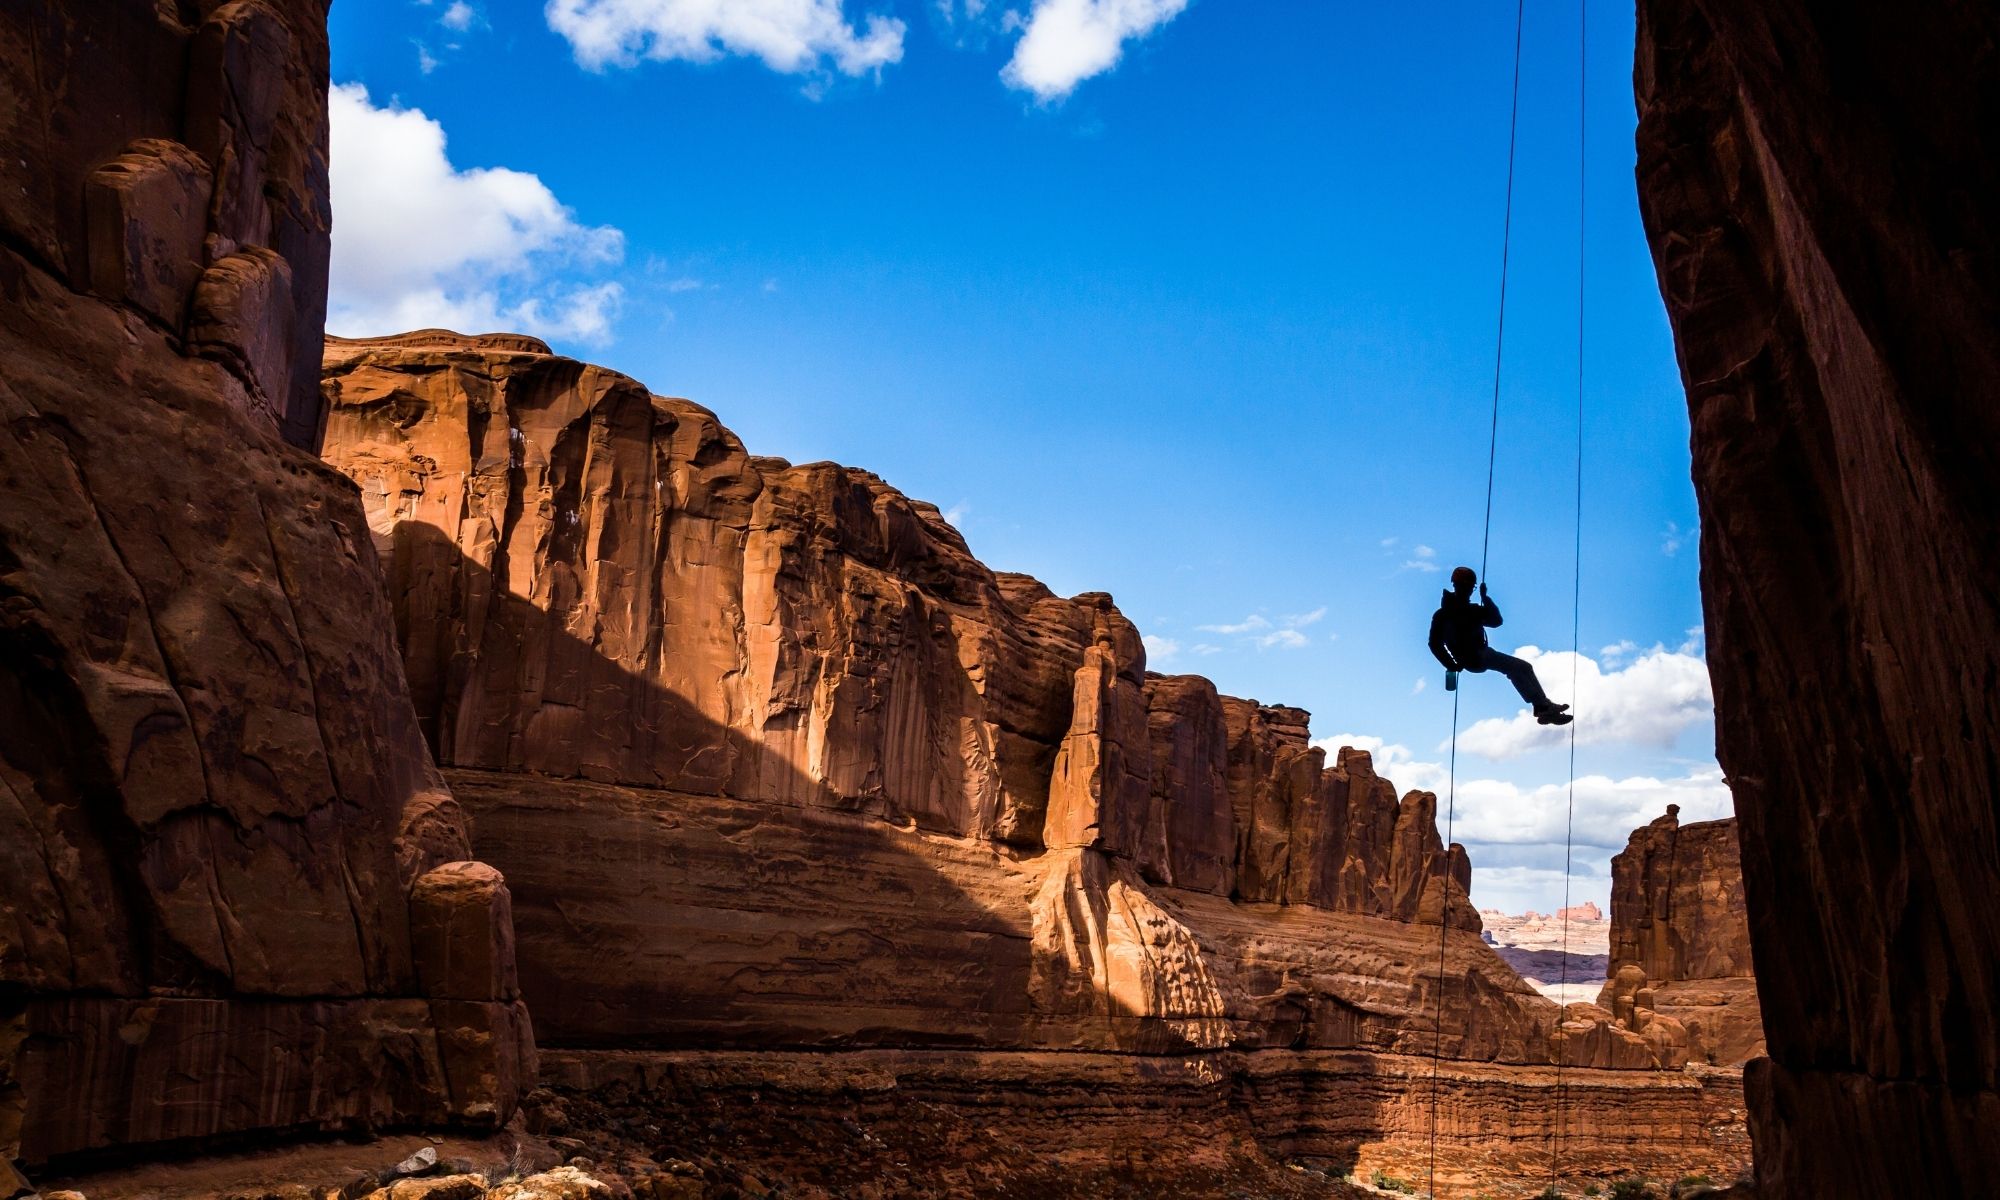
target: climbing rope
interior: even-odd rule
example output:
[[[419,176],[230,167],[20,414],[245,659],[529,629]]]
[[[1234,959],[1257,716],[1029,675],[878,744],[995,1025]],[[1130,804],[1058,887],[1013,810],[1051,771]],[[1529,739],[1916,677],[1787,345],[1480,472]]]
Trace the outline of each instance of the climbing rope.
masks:
[[[1479,580],[1485,581],[1488,569],[1504,347],[1518,128],[1522,50],[1526,0],[1517,0],[1517,9],[1512,74],[1506,184],[1489,439],[1489,452]],[[1459,730],[1460,693],[1454,690],[1448,778],[1443,902],[1440,920],[1428,1142],[1428,1192],[1436,1197],[1435,1170],[1447,937],[1450,924],[1453,883],[1450,856],[1455,820],[1456,743]]]
[[[1583,502],[1584,403],[1587,237],[1587,0],[1579,0],[1578,240],[1576,382],[1575,524],[1573,559],[1571,697],[1576,699],[1580,642],[1581,523]],[[1576,765],[1576,722],[1569,724],[1564,877],[1559,992],[1559,1026],[1567,1006],[1568,956]],[[1567,1099],[1563,1076],[1566,1042],[1555,1063],[1555,1123],[1551,1139],[1550,1182],[1552,1188],[1558,1183]]]

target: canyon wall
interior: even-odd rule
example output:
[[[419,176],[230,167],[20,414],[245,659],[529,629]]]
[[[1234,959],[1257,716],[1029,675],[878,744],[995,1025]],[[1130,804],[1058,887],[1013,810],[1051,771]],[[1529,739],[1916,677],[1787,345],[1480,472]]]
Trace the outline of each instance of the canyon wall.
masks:
[[[1688,1033],[1691,1057],[1716,1065],[1738,1066],[1764,1052],[1735,819],[1679,825],[1677,805],[1669,805],[1666,815],[1633,832],[1626,849],[1612,859],[1610,954],[1600,1006],[1613,1010],[1619,1000],[1676,1018]]]
[[[12,1194],[11,1159],[35,1162],[99,1148],[273,1129],[352,1129],[415,1121],[491,1125],[507,1118],[534,1052],[513,976],[506,885],[471,859],[467,827],[431,760],[409,702],[372,543],[352,484],[315,458],[322,405],[317,384],[328,253],[325,5],[308,0],[82,5],[29,0],[0,7],[0,519],[0,1194]]]
[[[1641,0],[1636,74],[1640,199],[1689,397],[1708,650],[1717,708],[1718,754],[1736,797],[1744,882],[1770,1058],[1751,1063],[1748,1079],[1759,1179],[1767,1196],[1976,1194],[2000,1176],[2000,925],[1991,915],[2000,880],[2000,509],[1991,490],[2000,473],[2000,225],[1998,12],[1986,5],[1888,6]]]
[[[459,800],[477,814],[476,849],[507,872],[516,896],[525,987],[541,1033],[554,1044],[619,1046],[972,1045],[1164,1050],[1228,1045],[1411,1048],[1428,1038],[1446,885],[1454,888],[1445,1007],[1447,1046],[1465,1056],[1541,1062],[1552,1012],[1478,941],[1463,850],[1440,845],[1431,794],[1397,795],[1364,753],[1311,748],[1305,712],[1219,695],[1207,680],[1147,673],[1140,634],[1101,593],[1061,599],[1030,578],[988,571],[936,511],[857,469],[752,457],[709,412],[518,337],[424,333],[327,344],[327,458],[358,481],[376,538],[419,712]]]

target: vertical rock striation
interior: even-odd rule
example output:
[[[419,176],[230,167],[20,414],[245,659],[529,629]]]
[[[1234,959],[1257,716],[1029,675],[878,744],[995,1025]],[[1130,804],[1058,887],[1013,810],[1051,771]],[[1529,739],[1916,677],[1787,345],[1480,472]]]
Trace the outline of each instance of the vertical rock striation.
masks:
[[[1282,1044],[1397,1046],[1429,1025],[1435,934],[1453,887],[1449,1044],[1468,1056],[1541,1061],[1549,1010],[1478,941],[1463,850],[1439,843],[1432,795],[1397,796],[1363,753],[1311,747],[1307,713],[1219,695],[1207,680],[1147,673],[1140,633],[1102,593],[1059,599],[1034,579],[987,570],[938,512],[857,469],[753,457],[709,412],[520,337],[424,332],[326,345],[327,458],[357,482],[386,574],[420,722],[482,828],[477,848],[515,881],[525,987],[545,1035],[572,1044],[1035,1045],[1153,1050]],[[1350,938],[1311,913],[1360,918],[1363,965],[1344,978],[1315,939]],[[599,863],[606,890],[544,868],[552,844]]]
[[[1690,400],[1694,481],[1701,504],[1704,597],[1721,760],[1734,789],[1769,1060],[1751,1064],[1749,1084],[1760,1183],[1773,1196],[1959,1194],[2000,1176],[2000,923],[1991,918],[2000,883],[2000,510],[1991,492],[2000,467],[2000,256],[1993,213],[2000,211],[1999,16],[1989,5],[1887,6],[1641,0],[1636,75],[1640,198]]]
[[[508,1116],[533,1048],[512,982],[434,985],[413,957],[409,889],[470,855],[468,832],[427,751],[410,707],[372,545],[351,484],[316,460],[322,406],[317,385],[328,252],[325,6],[301,0],[91,5],[33,0],[0,8],[0,451],[0,1162],[262,1129],[345,1128],[422,1120],[495,1124]],[[504,953],[504,887],[497,881],[453,927],[485,920],[496,953]]]
[[[1690,1053],[1696,1060],[1733,1067],[1764,1053],[1762,1026],[1758,1009],[1735,819],[1679,825],[1677,805],[1669,805],[1667,814],[1633,833],[1625,850],[1612,859],[1610,952],[1601,1007],[1615,1009],[1614,999],[1630,998],[1638,1007],[1674,1018],[1687,1030]]]

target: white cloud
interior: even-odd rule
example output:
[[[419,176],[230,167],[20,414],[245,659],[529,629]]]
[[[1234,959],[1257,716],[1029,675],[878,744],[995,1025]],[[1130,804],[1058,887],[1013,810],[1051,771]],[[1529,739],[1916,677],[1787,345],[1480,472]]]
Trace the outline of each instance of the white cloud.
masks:
[[[1211,632],[1228,636],[1234,636],[1268,629],[1272,626],[1267,618],[1253,614],[1240,623],[1230,624],[1201,625],[1196,628],[1204,632]]]
[[[702,289],[705,285],[701,279],[690,277],[680,277],[669,281],[665,286],[667,291],[675,294]]]
[[[428,75],[434,72],[440,64],[440,60],[435,57],[424,43],[420,41],[414,42],[417,52],[419,69],[421,74]]]
[[[1434,559],[1436,556],[1436,551],[1430,546],[1420,544],[1414,548],[1413,552],[1416,557],[1422,559]]]
[[[1655,646],[1623,667],[1605,672],[1595,659],[1565,651],[1545,652],[1531,646],[1517,650],[1518,656],[1532,663],[1550,696],[1573,703],[1577,744],[1623,743],[1669,749],[1687,727],[1712,719],[1713,708],[1709,674],[1693,642],[1675,651]],[[1460,750],[1498,760],[1565,744],[1570,733],[1565,727],[1540,725],[1524,707],[1515,717],[1482,719],[1459,734]],[[1488,672],[1472,686],[1509,686],[1496,672]],[[1575,690],[1571,693],[1572,669],[1575,673]]]
[[[607,341],[623,294],[620,284],[551,277],[552,269],[601,269],[621,259],[624,239],[616,228],[584,226],[536,175],[503,168],[456,168],[448,158],[443,128],[420,110],[376,106],[361,84],[340,84],[330,92],[332,193],[335,213],[328,326],[335,333],[370,336],[438,324],[468,332],[511,330],[592,343]]]
[[[463,32],[471,27],[477,16],[476,10],[464,0],[454,0],[439,18],[439,23],[453,30]]]
[[[942,514],[945,521],[956,528],[962,529],[964,521],[971,511],[970,502],[961,500]]]
[[[1284,648],[1295,649],[1308,645],[1311,639],[1300,630],[1322,620],[1328,612],[1325,605],[1308,612],[1284,616],[1276,622],[1260,614],[1252,614],[1237,623],[1200,625],[1197,631],[1242,638],[1260,649]],[[1206,652],[1213,652],[1219,648],[1210,646]],[[1336,635],[1328,635],[1329,641]]]
[[[905,23],[889,16],[867,14],[858,28],[847,20],[841,0],[549,0],[544,13],[551,29],[570,42],[576,62],[589,69],[634,65],[642,59],[708,62],[730,54],[756,57],[773,70],[794,74],[820,71],[828,64],[845,75],[858,76],[902,59]]]
[[[1145,635],[1142,640],[1146,650],[1149,662],[1161,664],[1168,663],[1178,656],[1182,649],[1180,642],[1173,638],[1159,635]]]
[[[1441,569],[1435,562],[1428,559],[1414,558],[1405,561],[1402,565],[1402,570],[1415,570],[1425,572],[1436,572]]]
[[[1206,643],[1198,643],[1189,648],[1192,653],[1203,656],[1213,655],[1222,651],[1222,647]]]
[[[1623,848],[1633,830],[1663,815],[1668,804],[1680,804],[1682,824],[1733,815],[1733,801],[1719,767],[1708,767],[1677,778],[1584,776],[1577,779],[1574,800],[1574,844],[1585,847]],[[1570,804],[1565,781],[1528,788],[1496,779],[1479,778],[1457,782],[1457,839],[1464,843],[1562,847]]]
[[[1426,690],[1427,686],[1427,678],[1420,676],[1415,681],[1410,694],[1414,696],[1420,694]]]
[[[1065,98],[1081,81],[1112,69],[1120,59],[1126,42],[1149,34],[1184,11],[1188,0],[1034,0],[1013,55],[1002,71],[1002,79],[1011,87],[1031,92],[1043,103]]]
[[[1682,547],[1695,536],[1693,531],[1682,529],[1676,522],[1668,521],[1661,537],[1661,545],[1662,553],[1670,558],[1676,556]]]

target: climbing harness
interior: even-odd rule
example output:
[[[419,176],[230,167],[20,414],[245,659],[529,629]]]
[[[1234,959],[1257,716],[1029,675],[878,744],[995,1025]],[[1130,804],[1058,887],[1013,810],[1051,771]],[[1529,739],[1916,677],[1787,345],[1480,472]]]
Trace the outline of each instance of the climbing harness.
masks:
[[[1579,0],[1578,315],[1577,323],[1575,521],[1573,547],[1571,697],[1576,695],[1580,638],[1581,525],[1583,492],[1586,203],[1587,193],[1587,0]],[[1488,572],[1503,364],[1517,145],[1525,0],[1517,0],[1511,93],[1508,156],[1491,407],[1488,466],[1479,578],[1484,582]],[[1440,923],[1428,1140],[1428,1193],[1436,1198],[1436,1157],[1445,974],[1453,885],[1448,856],[1454,833],[1457,740],[1460,720],[1460,693],[1454,689],[1448,773],[1447,810],[1444,836],[1447,858]],[[1566,801],[1565,860],[1559,997],[1566,997],[1576,755],[1576,723],[1570,723],[1568,735],[1568,777]],[[1566,1094],[1563,1079],[1564,1054],[1556,1057],[1555,1117],[1550,1146],[1550,1182],[1552,1189],[1558,1181]],[[1567,1001],[1559,998],[1559,1029],[1561,1008]]]

